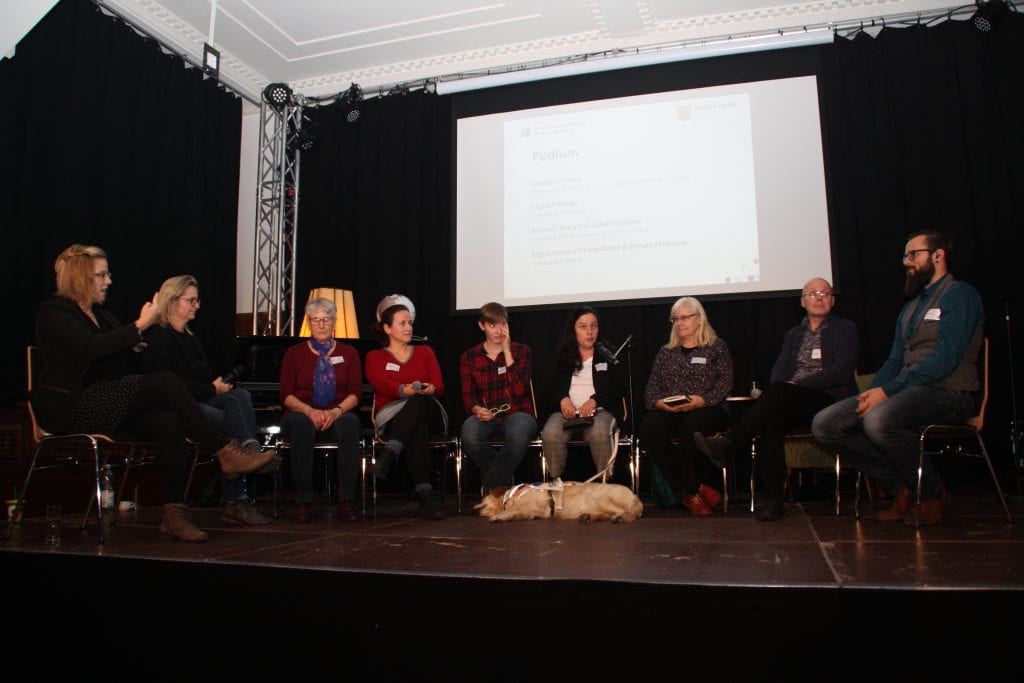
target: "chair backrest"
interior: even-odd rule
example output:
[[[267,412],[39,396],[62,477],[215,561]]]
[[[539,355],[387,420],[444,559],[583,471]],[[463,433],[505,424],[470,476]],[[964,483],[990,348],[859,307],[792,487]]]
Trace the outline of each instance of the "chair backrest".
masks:
[[[40,353],[38,347],[32,345],[28,345],[26,350],[27,386],[29,396],[28,407],[32,425],[33,438],[36,444],[49,434],[39,426],[32,407],[31,398],[32,389],[36,379],[40,362]]]
[[[986,336],[981,347],[977,363],[979,383],[979,388],[975,395],[975,415],[968,420],[967,424],[979,431],[983,428],[985,411],[987,407],[988,397],[988,372],[989,340]]]

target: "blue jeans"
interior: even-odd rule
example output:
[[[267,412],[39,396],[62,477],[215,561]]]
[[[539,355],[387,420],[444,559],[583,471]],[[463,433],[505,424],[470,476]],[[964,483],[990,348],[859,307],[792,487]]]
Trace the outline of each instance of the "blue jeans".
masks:
[[[479,468],[482,475],[482,485],[486,491],[501,486],[508,486],[514,483],[514,474],[538,428],[536,419],[527,412],[515,412],[506,416],[504,420],[493,419],[485,422],[473,416],[469,416],[463,423],[461,430],[461,437],[464,450]],[[490,439],[501,435],[503,439],[499,452],[490,444]]]
[[[296,412],[290,412],[283,418],[282,433],[290,442],[290,456],[293,482],[295,489],[295,502],[311,503],[313,499],[312,472],[315,441],[318,433],[323,440],[338,444],[338,458],[337,469],[339,500],[354,500],[359,470],[361,421],[355,412],[343,413],[326,431],[318,432],[307,416]]]
[[[812,433],[825,449],[838,451],[841,456],[891,494],[895,495],[905,486],[912,491],[916,490],[920,445],[918,429],[929,424],[963,424],[973,414],[973,400],[969,394],[930,386],[916,386],[905,389],[877,405],[863,417],[856,415],[857,397],[847,398],[818,412],[812,421]],[[932,463],[926,459],[922,471],[922,500],[937,497],[941,490],[941,481]]]
[[[227,437],[241,441],[248,439],[258,439],[258,430],[251,395],[247,390],[236,388],[203,400],[200,404],[200,409],[211,424]],[[234,501],[246,497],[246,482],[244,476],[228,479],[221,474],[222,496],[224,501]]]

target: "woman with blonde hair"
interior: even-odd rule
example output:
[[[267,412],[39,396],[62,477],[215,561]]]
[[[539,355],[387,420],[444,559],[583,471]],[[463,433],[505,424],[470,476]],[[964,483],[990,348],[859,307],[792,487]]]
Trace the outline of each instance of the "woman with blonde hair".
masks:
[[[645,404],[648,410],[640,426],[640,442],[656,464],[681,501],[695,516],[712,515],[712,508],[721,500],[714,473],[694,441],[694,432],[712,433],[727,427],[728,415],[722,406],[733,385],[733,365],[727,345],[715,333],[700,302],[692,297],[682,297],[672,305],[670,317],[671,329],[668,343],[658,351],[645,391]],[[678,447],[672,444],[673,436],[678,440]]]
[[[142,333],[156,322],[159,311],[159,295],[143,305],[135,322],[123,326],[113,314],[102,308],[112,279],[105,252],[96,246],[72,245],[60,254],[55,263],[57,295],[41,304],[37,319],[36,336],[41,355],[41,367],[30,400],[41,427],[55,434],[128,431],[155,441],[157,463],[165,501],[161,531],[183,541],[203,542],[208,535],[193,525],[184,502],[187,435],[216,454],[222,471],[231,478],[263,468],[273,456],[228,439],[210,425],[181,381],[171,372],[134,374],[129,371],[129,356],[142,340]]]
[[[254,448],[259,448],[257,421],[250,394],[244,389],[236,388],[211,368],[201,341],[188,326],[195,317],[200,307],[197,279],[190,275],[180,275],[166,279],[158,292],[159,306],[157,322],[142,334],[147,347],[140,356],[147,371],[169,371],[175,373],[199,404],[200,410],[215,427],[226,435]],[[221,516],[225,522],[249,525],[271,524],[273,519],[260,514],[252,504],[247,494],[244,476],[230,479],[222,475],[221,482],[223,504]],[[277,465],[274,459],[267,467]]]

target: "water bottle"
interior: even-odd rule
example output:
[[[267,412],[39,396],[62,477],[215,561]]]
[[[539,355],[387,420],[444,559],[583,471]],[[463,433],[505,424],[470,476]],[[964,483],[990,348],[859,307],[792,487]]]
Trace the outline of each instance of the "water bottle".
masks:
[[[103,510],[112,510],[114,506],[115,496],[113,477],[113,473],[110,465],[106,465],[101,475],[100,489],[101,488],[100,504]]]

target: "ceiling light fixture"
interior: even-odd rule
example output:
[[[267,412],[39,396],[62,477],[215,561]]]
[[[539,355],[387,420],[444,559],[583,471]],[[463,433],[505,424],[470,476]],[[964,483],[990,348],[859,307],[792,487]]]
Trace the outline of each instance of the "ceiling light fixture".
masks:
[[[704,41],[694,44],[632,53],[622,56],[612,56],[531,68],[523,68],[492,74],[475,76],[469,75],[451,80],[437,81],[436,92],[440,95],[527,82],[605,71],[749,52],[831,43],[835,32],[830,28],[795,31],[791,33],[774,33],[760,36],[732,37],[713,42]]]
[[[996,29],[1006,17],[1009,11],[1007,3],[1002,0],[990,0],[983,2],[980,0],[976,0],[977,9],[971,19],[972,23],[976,30],[982,33],[990,33]]]

